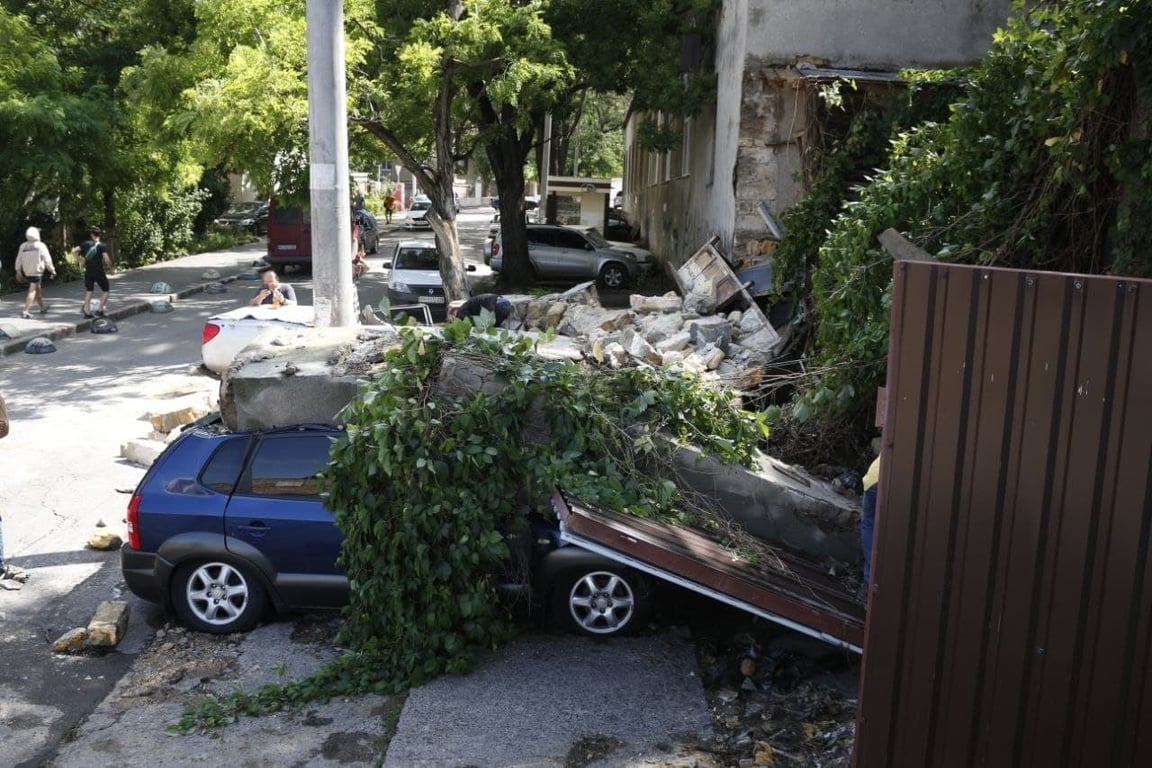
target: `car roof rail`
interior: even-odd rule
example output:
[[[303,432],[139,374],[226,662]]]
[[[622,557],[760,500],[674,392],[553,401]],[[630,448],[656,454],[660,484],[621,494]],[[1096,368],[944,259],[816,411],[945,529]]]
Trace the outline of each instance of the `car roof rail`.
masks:
[[[264,431],[263,434],[279,434],[291,432],[323,432],[340,431],[344,428],[334,422],[315,422],[311,423],[305,423],[288,425],[276,427]]]

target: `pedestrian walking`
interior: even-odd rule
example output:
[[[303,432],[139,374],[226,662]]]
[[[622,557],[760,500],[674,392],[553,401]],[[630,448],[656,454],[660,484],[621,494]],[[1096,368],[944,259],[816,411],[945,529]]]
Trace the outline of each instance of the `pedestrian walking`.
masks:
[[[392,217],[396,204],[396,199],[392,191],[389,191],[386,195],[383,201],[385,212],[385,221],[388,225],[392,223]]]
[[[39,228],[29,226],[26,232],[26,241],[19,247],[16,262],[16,278],[18,283],[28,281],[28,289],[21,317],[25,319],[31,319],[30,309],[34,300],[38,303],[40,314],[45,314],[50,308],[44,301],[42,285],[46,275],[54,278],[56,273],[48,247],[41,241]]]
[[[83,261],[85,293],[83,298],[82,311],[84,317],[104,316],[110,288],[107,271],[112,266],[107,247],[101,240],[102,230],[98,227],[92,227],[89,231],[89,239],[83,242],[77,249]],[[98,307],[94,312],[91,308],[91,301],[96,285],[102,292]]]

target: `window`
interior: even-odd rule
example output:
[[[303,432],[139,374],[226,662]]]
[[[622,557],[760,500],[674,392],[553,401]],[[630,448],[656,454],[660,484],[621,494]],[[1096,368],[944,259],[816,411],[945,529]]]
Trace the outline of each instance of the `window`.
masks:
[[[243,469],[245,455],[249,442],[245,436],[225,441],[215,452],[202,471],[200,477],[200,484],[220,493],[227,494],[232,493]],[[165,484],[165,488],[171,492],[189,492],[187,486],[174,480]]]
[[[438,252],[434,249],[424,248],[404,248],[399,251],[393,267],[397,269],[428,270],[439,270]]]
[[[571,230],[560,231],[555,233],[556,241],[557,246],[570,249],[583,250],[587,250],[588,246],[587,240],[580,234]]]
[[[332,438],[331,433],[306,434],[292,433],[284,435],[273,435],[264,438],[257,449],[251,465],[251,489],[254,494],[269,496],[319,496],[317,475],[327,466]]]

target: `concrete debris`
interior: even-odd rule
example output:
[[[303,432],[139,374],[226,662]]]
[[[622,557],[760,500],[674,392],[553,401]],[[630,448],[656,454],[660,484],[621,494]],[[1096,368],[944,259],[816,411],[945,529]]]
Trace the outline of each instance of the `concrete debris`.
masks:
[[[68,654],[80,653],[85,649],[88,633],[86,628],[73,628],[55,640],[53,644],[53,648],[54,652]]]
[[[98,607],[86,630],[87,634],[85,643],[86,647],[115,647],[123,638],[126,631],[129,617],[129,607],[127,602],[121,601],[104,601]]]
[[[93,534],[89,539],[87,545],[91,549],[101,551],[118,551],[123,544],[123,538],[118,534],[114,532],[101,530]]]

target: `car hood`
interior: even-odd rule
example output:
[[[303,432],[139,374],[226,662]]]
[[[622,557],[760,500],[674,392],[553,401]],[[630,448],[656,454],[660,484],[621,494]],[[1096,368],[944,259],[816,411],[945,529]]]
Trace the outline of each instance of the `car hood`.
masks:
[[[442,284],[442,276],[438,270],[401,269],[399,270],[392,270],[389,277],[389,283],[400,282],[411,285],[434,285],[438,286]]]
[[[652,257],[651,252],[645,249],[637,247],[627,243],[616,241],[609,241],[609,244],[613,250],[631,254],[638,263],[647,263],[651,261]]]

